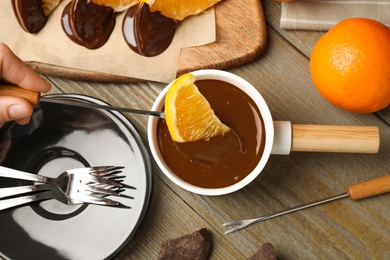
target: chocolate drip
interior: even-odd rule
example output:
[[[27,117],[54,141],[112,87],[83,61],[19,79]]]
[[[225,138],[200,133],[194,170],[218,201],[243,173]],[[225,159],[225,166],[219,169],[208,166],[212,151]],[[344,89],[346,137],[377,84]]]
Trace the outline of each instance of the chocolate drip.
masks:
[[[149,57],[157,56],[166,50],[171,43],[174,36],[177,23],[173,20],[162,15],[158,12],[150,12],[148,4],[143,4],[140,6],[135,6],[129,9],[126,13],[123,22],[122,29],[125,40],[130,48],[135,52],[141,55]]]
[[[12,4],[15,15],[19,23],[23,30],[32,34],[37,33],[46,25],[48,18],[45,14],[42,5],[42,0],[12,0]]]

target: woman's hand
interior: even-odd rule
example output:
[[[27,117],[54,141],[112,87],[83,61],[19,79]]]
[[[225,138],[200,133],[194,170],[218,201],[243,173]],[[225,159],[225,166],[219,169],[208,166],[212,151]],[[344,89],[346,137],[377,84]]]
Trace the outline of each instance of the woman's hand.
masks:
[[[2,79],[26,89],[38,92],[46,92],[50,90],[51,84],[46,80],[42,78],[36,73],[30,69],[12,52],[8,46],[0,42],[0,79]],[[5,122],[14,120],[21,125],[26,124],[30,121],[30,117],[33,111],[32,106],[26,100],[16,97],[0,96],[0,128]]]

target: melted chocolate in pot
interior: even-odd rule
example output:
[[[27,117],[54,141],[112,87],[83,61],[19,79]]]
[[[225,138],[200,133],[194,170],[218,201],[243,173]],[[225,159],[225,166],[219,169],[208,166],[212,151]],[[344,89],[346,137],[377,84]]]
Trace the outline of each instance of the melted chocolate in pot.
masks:
[[[104,45],[108,40],[115,26],[116,21],[115,19],[116,15],[112,8],[95,4],[91,1],[87,3],[87,0],[73,0],[65,7],[62,16],[62,27],[69,38],[76,43],[90,49],[97,49]]]
[[[263,120],[258,109],[252,99],[244,92],[230,84],[225,82],[214,80],[195,81],[199,91],[206,97],[214,111],[221,121],[227,125],[233,130],[226,134],[205,140],[183,143],[178,143],[173,141],[166,125],[165,120],[160,120],[158,126],[158,138],[160,151],[170,169],[183,180],[197,186],[207,188],[216,188],[229,186],[238,182],[244,178],[255,168],[263,153],[265,142],[265,132]]]
[[[14,12],[19,23],[23,30],[30,33],[37,33],[46,25],[48,18],[45,14],[42,5],[42,0],[12,0],[12,4]]]
[[[171,43],[174,36],[177,23],[173,20],[162,15],[158,12],[150,12],[148,4],[143,4],[139,7],[138,5],[134,6],[127,10],[123,21],[122,30],[125,40],[130,48],[137,53],[144,56],[150,57],[159,55],[167,49]]]

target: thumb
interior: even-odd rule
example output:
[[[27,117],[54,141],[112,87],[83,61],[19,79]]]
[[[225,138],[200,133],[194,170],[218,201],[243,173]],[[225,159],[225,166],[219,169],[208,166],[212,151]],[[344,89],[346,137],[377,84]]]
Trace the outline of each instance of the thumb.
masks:
[[[23,125],[28,123],[33,110],[31,106],[26,100],[14,97],[0,97],[0,126],[2,126],[5,122],[14,120],[18,123]]]

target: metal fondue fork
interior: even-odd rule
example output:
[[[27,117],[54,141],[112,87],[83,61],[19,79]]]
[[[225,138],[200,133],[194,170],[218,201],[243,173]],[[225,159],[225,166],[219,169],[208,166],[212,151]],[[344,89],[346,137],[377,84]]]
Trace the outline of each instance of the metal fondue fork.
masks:
[[[23,98],[29,102],[34,106],[39,105],[40,101],[51,103],[80,107],[87,108],[91,108],[107,110],[111,110],[115,111],[154,116],[161,118],[165,118],[164,112],[160,111],[152,111],[133,109],[123,107],[119,107],[89,103],[75,101],[43,97],[41,97],[39,92],[36,92],[24,89],[16,85],[9,83],[5,84],[1,83],[0,86],[0,96],[4,95],[14,96]]]
[[[390,192],[390,175],[386,175],[375,179],[360,183],[349,186],[347,192],[331,197],[298,206],[288,209],[280,211],[257,218],[235,221],[224,223],[223,226],[239,225],[225,232],[225,234],[229,234],[244,228],[252,224],[267,220],[276,217],[314,206],[332,201],[343,198],[348,197],[352,200],[357,200],[385,193]]]

